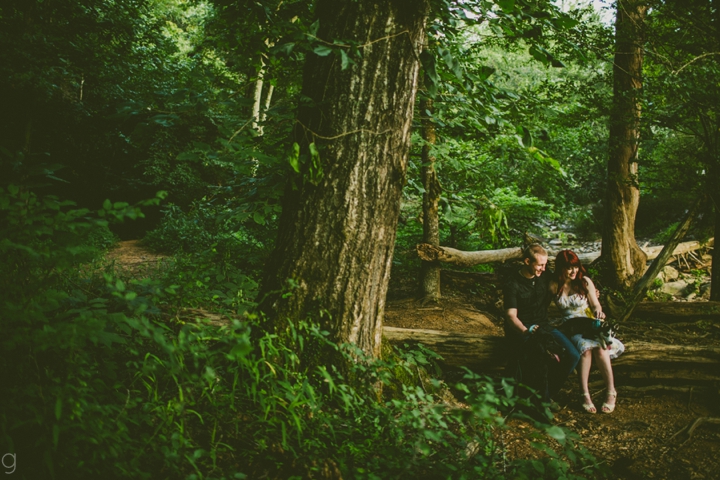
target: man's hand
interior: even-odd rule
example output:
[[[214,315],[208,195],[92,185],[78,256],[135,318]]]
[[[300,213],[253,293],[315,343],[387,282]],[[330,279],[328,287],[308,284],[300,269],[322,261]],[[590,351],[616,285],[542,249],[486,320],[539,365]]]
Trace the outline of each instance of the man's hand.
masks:
[[[539,327],[537,324],[534,324],[529,327],[528,328],[526,331],[527,334],[532,334],[537,331]]]

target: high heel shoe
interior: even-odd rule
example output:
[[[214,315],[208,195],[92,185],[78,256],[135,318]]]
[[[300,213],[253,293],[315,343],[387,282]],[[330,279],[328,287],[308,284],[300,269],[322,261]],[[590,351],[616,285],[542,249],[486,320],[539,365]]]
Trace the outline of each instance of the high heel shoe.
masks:
[[[584,401],[582,405],[582,406],[587,413],[589,413],[593,414],[597,413],[597,410],[595,406],[592,401],[592,398],[589,393],[583,393],[582,396]]]
[[[602,412],[605,413],[612,413],[614,410],[616,406],[617,392],[615,391],[608,391],[607,393],[607,397],[606,402],[603,403],[602,408]],[[613,399],[613,404],[608,404],[607,401],[611,399]]]

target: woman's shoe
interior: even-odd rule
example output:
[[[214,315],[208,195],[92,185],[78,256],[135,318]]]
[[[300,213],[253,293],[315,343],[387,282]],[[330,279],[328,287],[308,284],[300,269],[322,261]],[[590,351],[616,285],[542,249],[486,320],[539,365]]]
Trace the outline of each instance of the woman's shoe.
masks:
[[[592,401],[592,399],[589,393],[583,393],[582,396],[584,401],[582,405],[582,406],[587,413],[595,414],[597,411],[595,406]]]
[[[615,391],[610,391],[607,393],[607,397],[606,402],[603,403],[602,408],[602,412],[605,413],[611,413],[614,411],[616,404],[615,402],[617,397],[617,392]],[[607,401],[610,400],[611,398],[614,402],[612,404],[608,404]]]

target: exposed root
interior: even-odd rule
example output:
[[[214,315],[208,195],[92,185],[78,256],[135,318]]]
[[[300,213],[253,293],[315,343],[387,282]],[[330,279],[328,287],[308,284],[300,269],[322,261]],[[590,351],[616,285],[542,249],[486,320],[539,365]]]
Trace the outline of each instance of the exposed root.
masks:
[[[698,427],[704,423],[720,424],[720,417],[699,417],[687,425],[682,429],[673,435],[668,441],[669,442],[673,440],[678,436],[683,434],[687,436],[687,438],[680,446],[684,445],[691,439],[694,432]]]

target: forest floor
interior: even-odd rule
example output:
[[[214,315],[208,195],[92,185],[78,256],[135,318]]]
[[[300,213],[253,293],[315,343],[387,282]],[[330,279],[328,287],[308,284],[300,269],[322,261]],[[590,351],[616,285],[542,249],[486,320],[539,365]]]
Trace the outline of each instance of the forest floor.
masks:
[[[611,469],[613,478],[624,479],[720,479],[720,425],[706,424],[699,426],[685,444],[686,436],[672,437],[691,422],[701,417],[720,417],[719,385],[715,384],[710,388],[689,388],[684,391],[643,390],[633,389],[633,380],[617,377],[616,384],[618,392],[617,409],[611,414],[588,414],[581,408],[580,389],[569,379],[557,400],[563,408],[555,416],[555,422],[581,434],[583,444],[604,464]],[[502,296],[497,275],[459,272],[444,270],[442,274],[443,299],[439,305],[424,305],[416,299],[416,281],[412,275],[397,275],[403,280],[391,280],[384,324],[395,327],[437,330],[502,336]],[[108,259],[133,276],[142,276],[150,269],[161,267],[168,260],[143,248],[139,241],[124,241],[108,254]],[[515,422],[503,439],[510,456],[524,458],[538,454],[517,432],[528,427],[521,422]],[[691,328],[678,334],[672,343],[720,345],[720,328],[715,325],[704,333]],[[623,328],[622,340],[638,339],[648,341],[647,323],[631,319]],[[604,399],[604,393],[598,385],[592,393],[598,410]],[[595,371],[591,376],[591,385],[600,383],[600,376]],[[666,330],[661,337],[665,340],[675,334]],[[654,383],[662,388],[662,379]]]
[[[684,391],[662,391],[664,380],[645,382],[646,392],[635,381],[620,376],[615,379],[618,396],[616,410],[611,414],[588,414],[581,407],[580,388],[569,379],[557,400],[563,408],[555,416],[555,422],[581,434],[583,445],[611,470],[613,478],[624,479],[720,479],[720,425],[704,424],[696,429],[690,440],[684,443],[686,436],[671,437],[699,417],[720,417],[719,385],[690,387]],[[417,282],[409,275],[402,275],[403,282],[392,282],[385,314],[385,324],[394,327],[450,331],[486,335],[502,335],[502,292],[497,275],[442,270],[441,279],[443,299],[439,305],[424,305],[416,299]],[[673,343],[720,346],[720,329],[715,325],[699,330],[691,327],[681,332],[666,331],[658,332],[663,340],[648,338],[648,322],[631,318],[621,330],[620,340],[666,341],[670,336]],[[519,435],[514,436],[511,431],[504,439],[509,455],[524,458],[537,454]],[[591,392],[598,411],[606,398],[599,372],[591,373]],[[521,422],[515,422],[513,427],[528,428]],[[654,383],[661,389],[651,389]]]
[[[120,242],[106,254],[106,260],[114,264],[121,273],[139,278],[145,276],[146,273],[161,268],[170,261],[168,256],[155,253],[151,251],[142,245],[140,240],[127,240]]]

